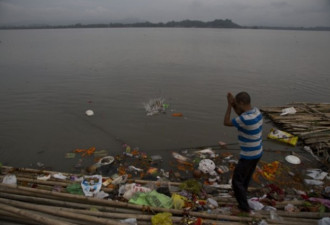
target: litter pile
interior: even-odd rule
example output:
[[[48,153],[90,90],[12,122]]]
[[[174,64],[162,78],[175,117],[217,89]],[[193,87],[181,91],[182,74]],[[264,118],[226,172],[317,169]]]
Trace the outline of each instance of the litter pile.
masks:
[[[329,161],[330,137],[330,104],[326,103],[315,104],[311,103],[293,103],[283,107],[265,107],[260,110],[267,115],[273,121],[281,127],[286,131],[291,133],[296,136],[303,141],[306,146],[308,146],[307,151],[312,151],[318,156],[322,157],[324,161]]]
[[[307,163],[303,159],[298,163],[294,157],[286,157],[286,161],[260,162],[254,174],[249,191],[249,205],[255,211],[253,215],[238,212],[236,203],[231,188],[231,177],[238,158],[224,149],[218,151],[210,148],[202,149],[186,150],[172,153],[173,160],[169,160],[169,171],[162,170],[164,162],[159,154],[149,156],[138,149],[124,144],[123,154],[115,156],[103,155],[95,164],[96,169],[87,174],[60,173],[52,171],[2,166],[1,170],[0,199],[0,219],[27,224],[170,224],[258,224],[262,225],[269,224],[323,224],[330,220],[330,178],[327,171],[308,167]],[[89,149],[77,149],[76,153],[92,155],[97,152],[93,147]]]

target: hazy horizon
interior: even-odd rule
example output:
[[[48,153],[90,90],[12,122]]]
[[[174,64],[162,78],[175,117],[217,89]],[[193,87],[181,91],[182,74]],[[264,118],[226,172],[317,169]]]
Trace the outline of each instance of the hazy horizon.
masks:
[[[290,27],[330,27],[330,0],[317,0],[313,1],[305,0],[273,0],[267,1],[253,0],[249,1],[239,0],[224,0],[220,1],[212,0],[206,0],[202,1],[194,0],[169,0],[165,1],[145,0],[136,1],[128,0],[114,1],[116,0],[100,0],[96,1],[86,0],[60,0],[56,1],[46,0],[0,0],[0,26],[7,26],[36,25],[69,25],[79,23],[85,24],[106,23],[131,23],[148,21],[154,23],[173,21],[191,20],[210,21],[217,19],[229,19],[242,26],[267,26]]]

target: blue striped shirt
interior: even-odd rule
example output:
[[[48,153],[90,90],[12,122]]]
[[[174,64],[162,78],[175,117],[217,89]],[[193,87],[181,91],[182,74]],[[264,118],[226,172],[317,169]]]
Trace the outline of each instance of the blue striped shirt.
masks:
[[[233,124],[238,130],[238,137],[240,148],[241,148],[240,157],[246,159],[256,159],[261,157],[263,152],[262,141],[262,124],[263,122],[262,115],[259,110],[255,107],[249,111],[243,113],[239,116],[231,120]]]

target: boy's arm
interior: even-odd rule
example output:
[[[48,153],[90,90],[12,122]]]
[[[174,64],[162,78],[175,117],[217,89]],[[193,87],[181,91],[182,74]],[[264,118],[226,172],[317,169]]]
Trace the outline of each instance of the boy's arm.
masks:
[[[228,103],[227,108],[224,119],[224,125],[227,126],[233,126],[233,125],[230,118],[232,105],[234,104],[234,98],[231,93],[228,93],[227,96],[227,101]]]

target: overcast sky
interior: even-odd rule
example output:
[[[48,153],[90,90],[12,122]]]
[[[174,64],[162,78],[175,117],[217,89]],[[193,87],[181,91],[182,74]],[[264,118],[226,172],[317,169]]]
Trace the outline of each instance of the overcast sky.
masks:
[[[230,19],[234,22],[240,25],[290,26],[330,26],[330,0],[0,0],[0,25],[22,25],[41,24],[60,25],[80,23],[100,23],[141,21],[160,22],[167,22],[173,20],[179,21],[185,19],[209,21],[216,19]]]

